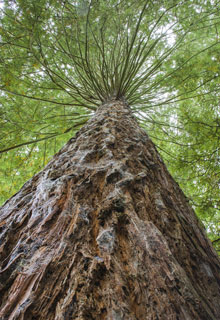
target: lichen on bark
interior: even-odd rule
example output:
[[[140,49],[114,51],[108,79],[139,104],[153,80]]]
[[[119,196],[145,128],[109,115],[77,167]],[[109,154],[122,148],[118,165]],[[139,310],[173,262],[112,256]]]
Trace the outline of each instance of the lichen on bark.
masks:
[[[127,104],[122,101],[111,101],[102,105],[84,127],[59,151],[45,168],[24,185],[20,191],[5,203],[0,212],[0,298],[1,304],[0,319],[46,319],[65,320],[72,319],[151,320],[162,319],[167,320],[178,319],[209,320],[220,319],[220,265],[218,257],[207,238],[185,196],[168,172],[155,147],[145,132],[139,126]]]

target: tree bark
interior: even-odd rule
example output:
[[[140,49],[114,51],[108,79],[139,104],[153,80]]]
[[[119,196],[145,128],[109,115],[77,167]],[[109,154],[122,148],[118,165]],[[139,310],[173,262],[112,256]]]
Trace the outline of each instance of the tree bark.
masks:
[[[220,319],[220,263],[218,257],[182,191],[170,175],[149,137],[138,125],[128,106],[123,101],[111,101],[101,106],[84,127],[54,157],[45,169],[28,181],[19,192],[6,202],[0,211],[0,259],[1,263],[0,280],[0,319],[82,320],[86,319],[127,320],[141,319],[154,320],[158,319],[171,320],[199,320]]]

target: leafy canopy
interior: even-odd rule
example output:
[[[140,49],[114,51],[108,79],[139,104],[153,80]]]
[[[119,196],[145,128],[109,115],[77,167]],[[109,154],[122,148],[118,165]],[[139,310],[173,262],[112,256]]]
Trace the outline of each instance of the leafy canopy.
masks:
[[[129,1],[121,0],[83,0],[79,1],[57,0],[6,0],[1,2],[0,43],[0,144],[2,185],[1,190],[1,202],[19,189],[22,183],[43,167],[51,157],[90,117],[102,102],[112,99],[124,99],[129,103],[140,123],[148,132],[161,152],[173,174],[192,201],[200,217],[206,224],[211,238],[217,240],[220,232],[218,223],[220,206],[219,194],[219,62],[219,1],[215,0],[198,1],[190,0],[179,1],[173,0],[162,1],[152,0]]]

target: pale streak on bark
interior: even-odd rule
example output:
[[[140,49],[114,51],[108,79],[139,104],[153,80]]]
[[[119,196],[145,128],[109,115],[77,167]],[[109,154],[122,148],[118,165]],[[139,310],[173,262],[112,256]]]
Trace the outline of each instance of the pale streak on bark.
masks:
[[[0,259],[1,263],[0,284],[0,320],[29,319],[66,320],[71,319],[142,320],[190,320],[213,320],[220,319],[220,265],[218,257],[207,238],[185,196],[168,172],[153,144],[144,131],[139,127],[128,106],[123,101],[111,101],[101,106],[91,120],[61,150],[42,171],[25,184],[21,190],[0,209]]]

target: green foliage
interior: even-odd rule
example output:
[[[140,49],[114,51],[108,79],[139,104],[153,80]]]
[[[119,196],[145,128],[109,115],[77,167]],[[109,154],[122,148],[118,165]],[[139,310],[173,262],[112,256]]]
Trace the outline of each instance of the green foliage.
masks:
[[[219,62],[220,58],[219,27],[220,17],[218,0],[197,1],[193,0],[182,1],[170,0],[157,1],[143,0],[91,0],[72,1],[64,0],[4,0],[1,6],[0,41],[0,161],[1,187],[0,198],[2,202],[20,188],[22,184],[45,165],[53,155],[90,117],[98,106],[105,101],[112,99],[125,99],[132,107],[135,115],[154,140],[168,165],[170,170],[192,202],[198,215],[205,225],[212,241],[220,238],[219,221],[220,200],[219,195]]]

